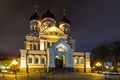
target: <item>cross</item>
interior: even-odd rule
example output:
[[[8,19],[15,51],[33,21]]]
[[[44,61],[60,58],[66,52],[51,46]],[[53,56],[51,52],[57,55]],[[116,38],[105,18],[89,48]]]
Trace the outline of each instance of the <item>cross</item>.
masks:
[[[66,9],[63,9],[63,16],[66,16]]]
[[[34,5],[34,8],[35,12],[38,12],[38,6],[36,5]]]

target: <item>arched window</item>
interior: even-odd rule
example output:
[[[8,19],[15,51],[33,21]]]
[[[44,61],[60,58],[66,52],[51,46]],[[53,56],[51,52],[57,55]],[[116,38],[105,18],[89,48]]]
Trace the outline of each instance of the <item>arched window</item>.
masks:
[[[33,48],[33,50],[36,50],[36,45],[34,43]]]
[[[32,57],[29,57],[28,59],[28,63],[31,64],[32,64]]]
[[[80,63],[80,64],[84,64],[84,57],[80,57],[80,61],[79,59]]]
[[[57,51],[60,52],[65,52],[65,48],[64,48],[61,46],[57,48]]]
[[[48,47],[50,47],[50,42],[47,43]]]
[[[40,58],[40,63],[43,64],[45,64],[45,58],[43,57]]]
[[[27,63],[29,64],[33,64],[34,63],[34,59],[33,55],[28,55],[27,58]]]
[[[34,58],[34,63],[37,64],[39,63],[39,58],[37,57]]]
[[[74,64],[79,64],[79,57],[75,57],[74,60]]]

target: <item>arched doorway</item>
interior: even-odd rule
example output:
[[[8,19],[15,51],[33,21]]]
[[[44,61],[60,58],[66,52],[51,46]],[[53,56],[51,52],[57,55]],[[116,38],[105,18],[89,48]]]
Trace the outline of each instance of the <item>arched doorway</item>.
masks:
[[[63,66],[63,60],[61,56],[56,55],[55,58],[55,64],[56,68],[62,68]]]
[[[60,57],[60,55],[56,55],[55,58],[55,67],[58,68],[64,68],[66,64],[66,62],[65,55],[61,55]]]

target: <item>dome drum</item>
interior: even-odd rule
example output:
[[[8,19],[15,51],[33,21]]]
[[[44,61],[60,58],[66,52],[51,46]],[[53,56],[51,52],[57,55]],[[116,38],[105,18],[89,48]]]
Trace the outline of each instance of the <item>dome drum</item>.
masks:
[[[54,19],[47,17],[41,20],[41,24],[45,23],[43,22],[48,22],[48,21],[52,23],[56,24],[56,21]]]

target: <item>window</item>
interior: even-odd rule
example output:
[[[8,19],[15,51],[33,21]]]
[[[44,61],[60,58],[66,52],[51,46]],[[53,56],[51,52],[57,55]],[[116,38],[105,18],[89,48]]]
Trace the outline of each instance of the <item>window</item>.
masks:
[[[30,44],[30,51],[32,48],[32,44]]]
[[[61,46],[57,48],[57,51],[60,52],[65,52],[65,48],[64,48]]]
[[[44,57],[41,57],[41,64],[44,64],[45,62],[45,61]]]
[[[79,64],[79,59],[80,58],[76,57],[74,59],[74,64]]]
[[[28,63],[32,64],[32,57],[29,57],[28,59]]]
[[[37,64],[39,63],[39,61],[38,57],[35,57],[34,63]]]
[[[33,48],[33,50],[36,50],[36,45],[34,43]]]
[[[47,43],[48,47],[50,47],[50,42]]]
[[[84,64],[84,57],[80,57],[80,64]]]
[[[55,35],[58,35],[57,31],[56,33],[55,31]]]

